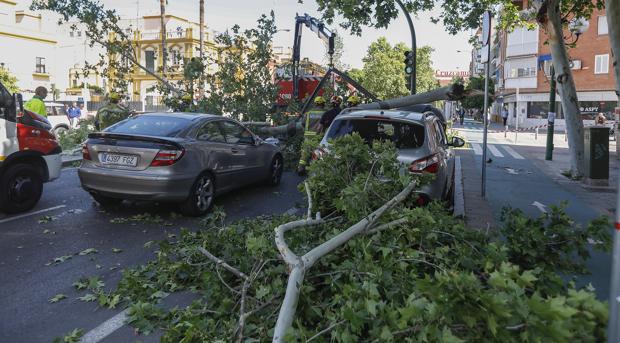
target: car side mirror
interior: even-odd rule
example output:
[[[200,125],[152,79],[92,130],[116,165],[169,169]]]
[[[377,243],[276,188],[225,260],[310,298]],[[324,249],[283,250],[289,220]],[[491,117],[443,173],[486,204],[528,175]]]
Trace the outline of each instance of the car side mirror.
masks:
[[[461,138],[460,137],[452,136],[450,141],[449,144],[450,146],[455,147],[462,147],[465,145],[465,141]]]

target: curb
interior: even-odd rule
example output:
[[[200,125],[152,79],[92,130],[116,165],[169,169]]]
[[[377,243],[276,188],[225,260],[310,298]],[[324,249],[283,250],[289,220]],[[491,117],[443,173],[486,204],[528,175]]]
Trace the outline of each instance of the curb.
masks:
[[[463,181],[460,156],[455,156],[455,164],[454,177],[455,181],[454,186],[455,186],[454,193],[454,205],[453,216],[461,218],[464,218],[465,214],[464,196],[463,185]]]
[[[82,160],[82,156],[67,156],[62,158],[62,166],[63,168],[68,167],[70,167],[73,163],[78,162]]]

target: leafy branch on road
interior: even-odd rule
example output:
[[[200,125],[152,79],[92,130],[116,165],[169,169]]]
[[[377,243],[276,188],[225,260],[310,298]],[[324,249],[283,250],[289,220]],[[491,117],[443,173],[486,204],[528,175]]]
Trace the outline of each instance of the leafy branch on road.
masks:
[[[300,293],[290,327],[285,334],[284,341],[342,342],[371,341],[479,341],[520,342],[524,340],[597,342],[606,340],[607,305],[595,299],[592,288],[578,289],[558,276],[584,271],[575,267],[584,263],[588,256],[582,253],[590,238],[606,243],[608,238],[602,220],[582,229],[567,220],[561,208],[538,220],[529,220],[521,213],[507,211],[502,235],[469,229],[437,202],[425,208],[410,207],[414,199],[408,198],[404,204],[387,211],[378,219],[376,229],[356,236],[320,259],[305,272],[303,284],[297,284]],[[176,239],[159,241],[154,260],[124,271],[121,281],[113,292],[105,293],[107,298],[115,297],[130,309],[130,323],[142,334],[158,328],[165,330],[161,342],[197,341],[228,341],[236,339],[265,341],[271,339],[280,307],[285,296],[289,268],[274,245],[274,228],[308,219],[291,216],[266,216],[224,223],[219,215],[205,220],[203,228],[195,231],[183,230]],[[356,135],[334,141],[330,154],[311,166],[308,182],[314,213],[320,211],[322,220],[314,225],[288,231],[285,239],[290,250],[306,256],[317,245],[337,237],[400,192],[412,179],[400,174],[394,148],[389,144],[374,144],[370,150]],[[190,306],[165,310],[158,305],[164,295],[180,291],[194,292],[198,296]],[[573,242],[558,250],[546,245],[559,242],[571,232],[576,233]],[[595,244],[594,249],[606,249],[608,244]]]

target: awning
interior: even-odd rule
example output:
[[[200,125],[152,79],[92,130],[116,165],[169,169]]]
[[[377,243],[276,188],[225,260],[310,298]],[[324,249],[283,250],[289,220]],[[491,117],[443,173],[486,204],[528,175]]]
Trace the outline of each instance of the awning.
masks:
[[[552,58],[551,54],[545,54],[547,55],[542,55],[538,56],[538,62],[540,63],[546,61],[553,59]]]

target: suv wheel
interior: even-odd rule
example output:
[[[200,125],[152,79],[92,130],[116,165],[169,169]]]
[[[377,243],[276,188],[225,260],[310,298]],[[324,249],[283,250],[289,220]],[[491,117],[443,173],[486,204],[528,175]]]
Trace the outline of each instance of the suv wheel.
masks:
[[[41,197],[43,185],[43,180],[39,171],[36,167],[29,164],[20,163],[10,166],[2,176],[0,180],[0,209],[8,213],[17,213],[29,210],[35,206]]]
[[[180,204],[180,208],[183,214],[190,216],[200,216],[206,214],[210,209],[213,203],[215,192],[215,187],[213,177],[208,172],[198,177],[191,189],[190,194],[184,202]]]

